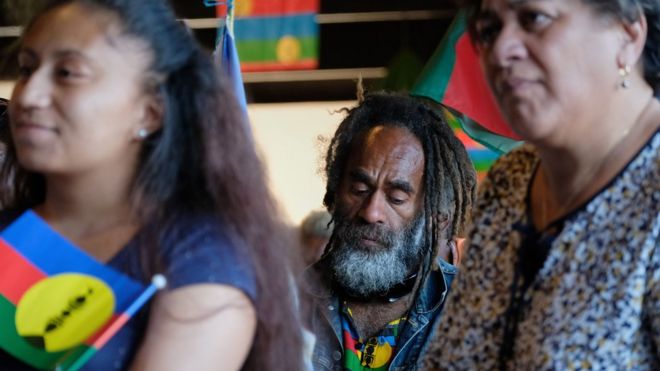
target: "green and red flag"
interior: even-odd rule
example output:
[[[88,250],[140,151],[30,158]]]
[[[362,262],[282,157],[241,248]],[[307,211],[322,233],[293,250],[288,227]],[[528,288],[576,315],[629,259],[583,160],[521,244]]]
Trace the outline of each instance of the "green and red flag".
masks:
[[[454,133],[457,137],[464,145],[473,164],[477,173],[478,180],[483,179],[494,162],[500,155],[500,153],[484,146],[467,135],[461,126],[461,120],[449,110],[443,107],[443,112],[447,121],[454,131]]]
[[[0,240],[0,347],[8,353],[35,368],[50,370],[77,370],[121,328],[128,320],[154,293],[163,284],[161,276],[150,286],[144,285],[109,267],[103,265],[76,247],[54,231],[32,211],[27,211],[17,219],[2,232]]]
[[[235,8],[234,37],[241,65],[241,70],[245,72],[262,71],[312,69],[317,68],[318,64],[318,51],[319,29],[316,19],[319,9],[319,0],[242,0],[235,2]],[[219,17],[225,17],[226,7],[218,5],[216,9]]]
[[[452,23],[440,44],[422,72],[411,92],[412,95],[427,97],[448,107],[460,113],[458,120],[465,133],[478,142],[491,149],[501,153],[506,152],[520,144],[518,136],[514,133],[504,119],[487,84],[480,66],[475,46],[469,36],[467,30],[467,22],[465,13],[461,11]]]

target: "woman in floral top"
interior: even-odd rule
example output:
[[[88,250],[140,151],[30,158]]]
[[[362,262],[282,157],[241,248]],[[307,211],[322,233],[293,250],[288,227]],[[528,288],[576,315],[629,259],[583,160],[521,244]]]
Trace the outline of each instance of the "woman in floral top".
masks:
[[[543,1],[471,0],[471,36],[476,43],[487,78],[501,108],[514,130],[529,143],[499,160],[482,184],[466,259],[451,294],[435,341],[428,351],[423,367],[434,369],[485,370],[660,369],[660,103],[656,97],[660,95],[660,3],[656,0],[549,0]]]

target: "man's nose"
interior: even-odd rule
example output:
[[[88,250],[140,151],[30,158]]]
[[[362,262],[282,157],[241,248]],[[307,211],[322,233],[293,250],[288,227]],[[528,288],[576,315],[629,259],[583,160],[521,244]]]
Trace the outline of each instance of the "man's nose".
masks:
[[[359,212],[359,216],[365,221],[370,224],[383,224],[385,221],[385,211],[386,203],[385,196],[379,192],[373,192],[370,196],[365,199]]]

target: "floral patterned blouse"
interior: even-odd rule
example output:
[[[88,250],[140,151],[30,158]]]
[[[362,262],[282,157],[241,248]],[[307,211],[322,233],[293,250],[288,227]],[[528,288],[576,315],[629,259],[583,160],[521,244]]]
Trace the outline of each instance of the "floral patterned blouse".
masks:
[[[551,239],[537,238],[532,245],[523,243],[528,236],[527,195],[531,179],[539,160],[534,148],[525,145],[498,160],[483,183],[475,213],[469,250],[450,296],[435,340],[429,348],[422,368],[449,370],[490,370],[497,369],[520,370],[660,370],[660,131],[656,131],[645,146],[617,176],[595,196],[556,225]],[[521,247],[542,249],[545,242],[548,250],[526,288],[520,266]]]

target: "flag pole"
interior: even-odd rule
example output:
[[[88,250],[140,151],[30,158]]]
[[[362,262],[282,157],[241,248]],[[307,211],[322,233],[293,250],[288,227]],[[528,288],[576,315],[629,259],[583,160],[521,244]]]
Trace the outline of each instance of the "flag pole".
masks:
[[[162,274],[157,274],[152,277],[151,283],[129,307],[107,327],[92,345],[85,350],[85,352],[65,371],[77,371],[102,347],[106,344],[141,307],[159,290],[165,287],[167,283],[166,279]],[[55,370],[65,370],[58,366]]]

